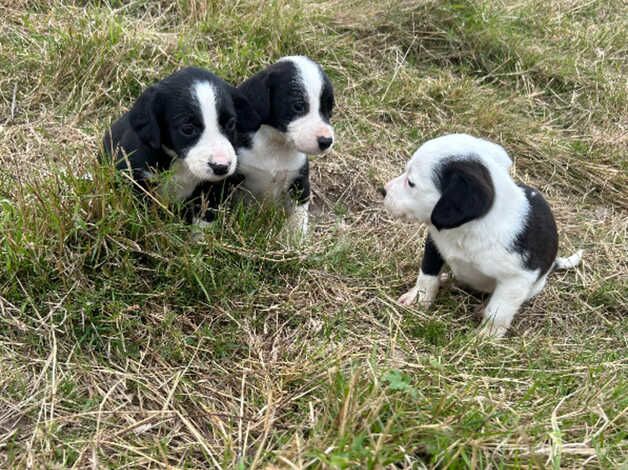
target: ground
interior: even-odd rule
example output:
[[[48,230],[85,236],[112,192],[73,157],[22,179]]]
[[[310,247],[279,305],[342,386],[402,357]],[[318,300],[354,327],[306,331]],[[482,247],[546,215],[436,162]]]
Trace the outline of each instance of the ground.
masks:
[[[132,467],[241,468],[447,468],[490,467],[617,468],[627,464],[628,394],[626,345],[628,195],[626,61],[628,8],[622,0],[410,1],[323,0],[317,1],[131,1],[0,0],[0,468]],[[315,213],[312,236],[302,251],[284,246],[280,231],[283,216],[272,208],[235,208],[225,211],[201,240],[170,211],[137,205],[124,182],[94,162],[101,134],[146,86],[185,64],[207,67],[235,84],[281,56],[305,53],[321,63],[335,84],[337,144],[329,155],[311,159]],[[503,144],[515,161],[513,177],[540,189],[553,206],[560,230],[560,254],[586,249],[582,266],[552,275],[545,291],[521,310],[506,340],[479,339],[473,314],[484,301],[453,286],[442,291],[431,309],[400,307],[395,299],[415,282],[425,228],[395,222],[384,212],[376,189],[397,173],[422,141],[455,130],[483,136]]]

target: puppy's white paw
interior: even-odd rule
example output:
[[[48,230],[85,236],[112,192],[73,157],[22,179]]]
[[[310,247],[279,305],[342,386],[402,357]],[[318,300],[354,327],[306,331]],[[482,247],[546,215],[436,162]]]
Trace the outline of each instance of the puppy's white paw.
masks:
[[[430,306],[433,300],[434,299],[427,294],[428,293],[422,292],[415,288],[413,288],[404,294],[399,298],[397,302],[402,305],[407,306],[411,305],[415,302],[426,308]]]
[[[402,305],[407,306],[408,306],[412,305],[415,301],[417,297],[418,293],[418,289],[414,288],[404,294],[400,297],[399,298],[397,302]]]
[[[506,334],[508,330],[507,326],[495,324],[491,322],[486,322],[480,329],[478,333],[481,337],[499,339],[503,338]]]
[[[293,213],[289,216],[286,224],[282,230],[282,237],[289,246],[296,248],[303,246],[307,240],[309,229],[309,218],[308,211],[309,203],[305,203],[294,208]]]
[[[427,292],[425,291],[419,290],[418,296],[417,297],[417,301],[422,307],[426,308],[430,307],[432,303],[436,296],[436,293],[432,291]]]
[[[195,218],[194,217],[192,225],[202,230],[205,230],[211,227],[211,223],[203,219],[199,218]]]
[[[425,308],[429,307],[437,295],[439,288],[439,277],[425,274],[421,271],[417,279],[415,286],[398,299],[398,303],[402,305],[408,306],[417,301]]]
[[[191,237],[193,241],[197,243],[203,241],[205,238],[205,234],[207,230],[211,227],[211,223],[199,218],[195,218],[191,226]]]
[[[306,244],[307,240],[307,234],[298,228],[295,228],[289,225],[285,225],[281,230],[280,234],[280,238],[286,246],[295,249],[301,248]]]

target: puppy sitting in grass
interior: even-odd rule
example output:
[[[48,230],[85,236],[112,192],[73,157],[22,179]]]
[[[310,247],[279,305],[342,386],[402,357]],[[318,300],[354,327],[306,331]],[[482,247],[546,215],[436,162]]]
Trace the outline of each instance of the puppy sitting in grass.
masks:
[[[557,258],[558,239],[556,225],[549,206],[541,194],[533,188],[515,183],[508,173],[513,162],[502,147],[485,140],[462,134],[444,135],[424,143],[407,163],[405,172],[388,183],[383,190],[385,207],[394,217],[414,220],[428,224],[428,231],[421,268],[415,286],[399,298],[399,304],[410,305],[416,300],[428,307],[439,290],[439,276],[444,265],[448,264],[457,280],[478,291],[492,293],[489,302],[482,314],[484,323],[483,334],[500,337],[505,334],[521,305],[543,289],[548,275],[553,269],[566,269],[576,266],[581,260],[582,250],[568,258]]]
[[[113,159],[118,170],[128,172],[142,194],[157,185],[158,192],[170,202],[182,202],[186,221],[203,224],[212,220],[232,175],[236,172],[237,160],[235,147],[243,135],[258,130],[261,124],[260,118],[243,95],[238,90],[207,70],[187,66],[146,89],[128,112],[112,124],[103,139],[104,159]]]
[[[288,230],[294,241],[301,241],[308,233],[310,190],[309,163],[307,155],[321,154],[330,150],[334,142],[334,131],[330,122],[334,103],[333,87],[330,80],[319,64],[304,56],[288,56],[269,66],[241,84],[238,89],[248,100],[261,119],[260,129],[250,133],[237,149],[239,162],[236,174],[242,177],[241,195],[247,194],[259,202],[272,201],[283,203],[288,211]]]

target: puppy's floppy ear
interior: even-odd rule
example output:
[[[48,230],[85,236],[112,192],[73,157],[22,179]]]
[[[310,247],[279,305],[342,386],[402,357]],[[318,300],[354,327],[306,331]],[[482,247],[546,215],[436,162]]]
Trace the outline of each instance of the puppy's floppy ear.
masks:
[[[471,160],[464,161],[453,161],[446,163],[439,173],[438,177],[442,196],[434,208],[431,215],[431,222],[438,230],[454,228],[485,215],[490,209],[494,200],[494,189],[490,174],[487,168],[479,162]]]
[[[244,133],[255,132],[261,127],[261,118],[258,112],[253,107],[247,98],[235,88],[231,88],[231,94],[236,114],[236,124],[238,132]]]
[[[261,122],[266,122],[270,118],[271,112],[271,90],[273,75],[272,70],[265,70],[258,73],[244,82],[238,87],[238,91],[248,100],[248,103],[257,114]]]
[[[155,149],[159,149],[161,145],[161,130],[159,124],[159,115],[161,107],[159,99],[159,91],[157,86],[154,85],[150,87],[137,99],[129,113],[129,122],[142,141]]]

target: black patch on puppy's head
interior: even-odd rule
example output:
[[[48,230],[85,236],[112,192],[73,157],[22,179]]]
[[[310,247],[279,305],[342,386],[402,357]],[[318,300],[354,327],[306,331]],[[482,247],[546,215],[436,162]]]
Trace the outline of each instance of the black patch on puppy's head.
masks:
[[[261,125],[261,118],[247,98],[235,87],[229,86],[229,88],[235,111],[237,124],[236,125],[237,133],[244,134],[257,131]]]
[[[164,145],[172,149],[179,155],[195,144],[202,133],[205,125],[198,100],[194,94],[194,86],[198,83],[209,83],[213,89],[219,130],[235,146],[238,141],[238,134],[251,132],[257,130],[261,124],[260,118],[248,101],[238,90],[209,71],[193,67],[187,67],[167,77],[149,88],[137,99],[129,113],[129,123],[143,142],[155,150]]]
[[[136,101],[129,112],[129,122],[141,140],[154,149],[159,149],[162,142],[160,121],[162,120],[163,98],[159,96],[159,90],[158,85],[154,85],[147,88]]]
[[[309,112],[309,103],[296,66],[293,62],[285,60],[271,65],[264,70],[255,75],[240,85],[239,90],[246,96],[261,119],[263,123],[285,132],[289,123],[298,118],[305,115]]]
[[[330,80],[325,73],[321,70],[323,81],[323,85],[320,100],[320,114],[325,122],[329,123],[330,121],[335,103],[334,92],[332,84]]]
[[[447,160],[436,172],[436,186],[441,190],[441,197],[433,209],[431,216],[431,222],[438,230],[455,228],[475,219],[482,217],[489,211],[493,204],[495,194],[491,177],[487,168],[477,160]]]
[[[246,97],[260,117],[263,124],[273,127],[282,132],[286,132],[289,124],[297,119],[306,115],[310,112],[309,97],[296,64],[290,60],[280,60],[258,73],[241,84],[238,88]],[[319,71],[322,86],[320,99],[319,112],[322,120],[329,123],[334,105],[334,97],[332,83],[319,65],[315,64]]]

